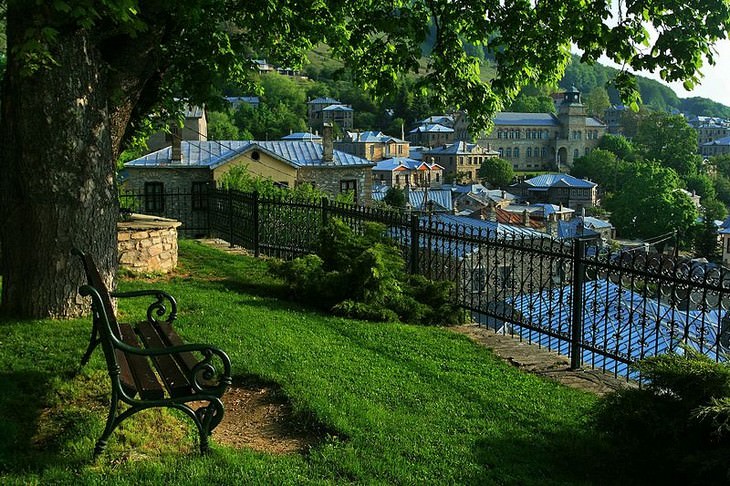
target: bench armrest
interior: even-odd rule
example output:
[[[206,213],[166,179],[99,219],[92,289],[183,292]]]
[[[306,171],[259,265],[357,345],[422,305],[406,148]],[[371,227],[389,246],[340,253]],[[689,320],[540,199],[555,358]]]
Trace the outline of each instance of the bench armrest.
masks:
[[[147,319],[151,322],[159,322],[157,318],[163,317],[167,312],[166,300],[169,306],[169,313],[165,321],[171,323],[176,319],[177,313],[177,304],[174,298],[167,292],[160,290],[138,290],[140,291],[120,292],[110,292],[110,296],[114,298],[129,298],[151,296],[155,297],[156,301],[151,304],[147,310]]]
[[[113,346],[127,354],[151,357],[166,355],[174,355],[187,352],[199,352],[204,357],[191,370],[189,378],[196,392],[214,392],[219,389],[221,393],[232,383],[231,361],[227,354],[218,347],[206,344],[194,343],[168,347],[152,348],[140,348],[128,345],[112,335]],[[214,363],[214,358],[218,358],[223,367],[219,373]],[[218,376],[215,386],[211,386],[209,382]]]

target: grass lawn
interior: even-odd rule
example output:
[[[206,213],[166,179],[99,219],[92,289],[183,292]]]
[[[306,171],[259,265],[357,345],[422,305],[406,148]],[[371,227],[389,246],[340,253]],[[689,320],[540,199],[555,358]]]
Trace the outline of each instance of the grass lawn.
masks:
[[[326,439],[305,454],[278,455],[226,447],[213,441],[213,453],[203,458],[196,453],[192,423],[173,412],[145,411],[128,420],[111,437],[107,451],[96,461],[90,459],[94,444],[104,425],[109,389],[102,353],[97,350],[88,366],[79,372],[78,362],[88,341],[90,319],[67,321],[1,321],[0,331],[0,484],[128,483],[133,484],[283,484],[360,482],[374,484],[583,484],[611,482],[613,471],[601,460],[607,448],[589,429],[586,417],[597,398],[521,372],[498,360],[491,352],[446,329],[355,321],[318,314],[276,297],[282,294],[281,284],[267,275],[265,261],[223,253],[190,241],[182,241],[179,270],[172,276],[156,280],[123,278],[120,289],[165,288],[177,298],[181,312],[176,328],[190,342],[210,342],[229,352],[236,377],[254,377],[278,384],[292,403],[298,421],[327,429]],[[123,302],[119,310],[124,316],[143,315],[146,302]]]

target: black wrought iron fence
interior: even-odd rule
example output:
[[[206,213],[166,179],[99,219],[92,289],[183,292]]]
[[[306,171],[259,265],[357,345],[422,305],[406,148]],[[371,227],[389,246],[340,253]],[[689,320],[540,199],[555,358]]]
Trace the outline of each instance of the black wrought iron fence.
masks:
[[[185,235],[203,228],[209,234],[246,248],[255,253],[288,259],[317,251],[322,223],[329,217],[337,217],[358,231],[366,221],[380,221],[403,251],[410,271],[433,279],[453,281],[455,285],[454,297],[475,322],[499,332],[511,334],[571,357],[571,365],[599,368],[617,375],[634,377],[627,365],[644,357],[692,348],[718,361],[725,360],[730,341],[730,276],[724,268],[661,255],[638,252],[605,251],[593,242],[580,240],[562,241],[535,231],[476,221],[454,223],[451,217],[413,215],[399,212],[319,201],[297,201],[212,189],[206,195],[206,210],[202,221],[170,210],[184,208],[181,194],[165,195],[164,215],[190,222]],[[146,200],[131,199],[144,209]]]

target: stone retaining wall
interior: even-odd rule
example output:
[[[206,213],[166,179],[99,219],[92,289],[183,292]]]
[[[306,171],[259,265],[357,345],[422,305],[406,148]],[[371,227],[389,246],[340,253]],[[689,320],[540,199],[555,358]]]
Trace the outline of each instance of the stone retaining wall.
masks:
[[[182,223],[170,219],[146,215],[133,214],[129,220],[118,223],[118,250],[119,266],[136,272],[149,272],[166,273],[176,268],[178,256],[177,229]]]

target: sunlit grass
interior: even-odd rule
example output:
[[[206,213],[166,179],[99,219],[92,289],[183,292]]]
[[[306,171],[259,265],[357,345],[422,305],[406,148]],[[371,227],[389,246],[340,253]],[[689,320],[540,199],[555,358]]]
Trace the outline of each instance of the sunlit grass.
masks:
[[[523,373],[499,361],[491,352],[446,329],[355,321],[322,315],[276,297],[283,295],[281,284],[267,274],[265,261],[228,254],[189,241],[181,243],[180,267],[174,275],[154,279],[123,279],[122,290],[163,287],[178,299],[180,315],[176,328],[190,342],[212,342],[229,353],[237,376],[253,375],[280,385],[300,419],[324,424],[331,434],[306,455],[276,455],[230,448],[214,443],[211,456],[198,457],[191,422],[174,414],[155,410],[137,414],[112,435],[108,449],[95,463],[90,459],[94,443],[104,426],[109,390],[103,358],[98,350],[87,367],[79,372],[78,362],[87,343],[90,320],[16,322],[0,322],[0,453],[0,484],[18,483],[215,484],[287,484],[359,482],[381,484],[567,484],[602,482],[610,475],[600,467],[604,446],[587,428],[586,417],[595,397]],[[143,314],[145,303],[120,303],[120,313],[127,317]]]

